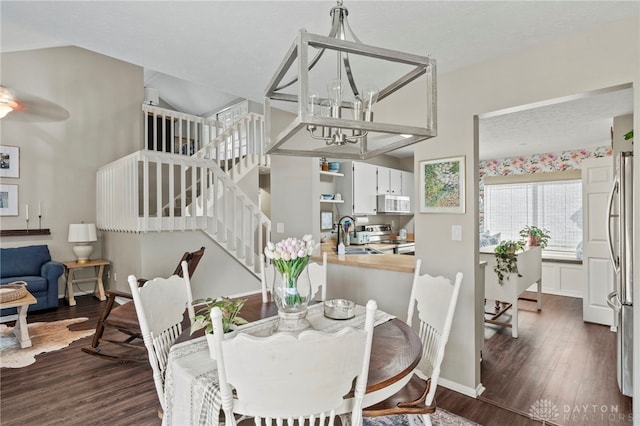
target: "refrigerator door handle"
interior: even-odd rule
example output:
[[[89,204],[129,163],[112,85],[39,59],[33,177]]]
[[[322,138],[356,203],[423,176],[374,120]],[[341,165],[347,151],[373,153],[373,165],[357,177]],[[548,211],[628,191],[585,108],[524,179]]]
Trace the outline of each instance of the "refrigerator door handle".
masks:
[[[607,305],[617,314],[619,313],[621,309],[621,305],[618,299],[618,295],[617,291],[614,291],[607,296]]]
[[[613,214],[613,205],[615,193],[619,191],[619,179],[617,176],[614,180],[613,186],[609,195],[608,206],[607,233],[607,237],[608,243],[609,253],[615,273],[619,273],[620,269],[619,260],[614,252],[613,241],[611,229],[611,222],[613,218],[618,217],[618,215]]]

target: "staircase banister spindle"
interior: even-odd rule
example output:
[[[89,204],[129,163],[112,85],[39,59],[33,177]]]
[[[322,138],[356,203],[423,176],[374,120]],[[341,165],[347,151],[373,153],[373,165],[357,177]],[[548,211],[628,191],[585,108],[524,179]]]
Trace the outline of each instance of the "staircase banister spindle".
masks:
[[[144,114],[152,116],[154,125],[144,119],[145,135],[144,149],[106,165],[99,172],[97,201],[103,210],[98,219],[100,229],[128,232],[144,232],[177,229],[199,229],[211,235],[231,254],[238,258],[244,258],[244,266],[251,270],[255,255],[271,232],[271,222],[233,181],[261,160],[264,121],[261,115],[253,113],[246,114],[229,129],[222,131],[219,121],[176,112],[148,105],[143,105]],[[152,186],[151,175],[160,183],[155,189],[156,200],[150,200],[149,191]],[[147,139],[150,126],[162,134],[162,138]],[[231,166],[238,160],[236,171],[221,169],[222,160]],[[178,170],[183,170],[191,179],[191,184],[178,176]],[[193,156],[185,155],[191,153],[191,136],[199,153]],[[156,203],[157,217],[151,217],[150,203]],[[171,119],[171,126],[161,126],[156,117],[162,120]],[[163,193],[170,198],[163,207],[160,201]],[[189,190],[193,192],[192,200],[187,202],[186,195]],[[163,208],[171,209],[167,217],[163,217]],[[186,144],[182,142],[185,129],[188,136]],[[211,136],[220,143],[205,142]],[[177,201],[181,204],[180,213],[175,209]],[[142,182],[143,190],[139,191],[137,182]],[[155,165],[157,173],[152,173],[151,164]],[[241,211],[233,213],[234,206]],[[168,146],[159,146],[166,141]],[[175,159],[179,155],[182,162]],[[147,140],[154,142],[149,146]]]

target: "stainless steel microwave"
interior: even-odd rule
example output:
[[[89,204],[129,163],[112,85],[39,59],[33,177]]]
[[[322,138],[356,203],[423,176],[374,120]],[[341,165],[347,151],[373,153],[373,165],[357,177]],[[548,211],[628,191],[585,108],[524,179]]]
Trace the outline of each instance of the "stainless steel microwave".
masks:
[[[411,213],[411,204],[410,197],[406,196],[386,195],[377,195],[377,213],[385,213],[406,214]]]

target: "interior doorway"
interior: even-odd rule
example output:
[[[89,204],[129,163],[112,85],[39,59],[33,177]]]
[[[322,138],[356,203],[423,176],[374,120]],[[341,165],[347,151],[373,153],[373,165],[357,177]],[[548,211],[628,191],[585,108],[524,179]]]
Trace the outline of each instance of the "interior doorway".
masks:
[[[558,412],[558,417],[546,418],[556,424],[631,424],[631,398],[622,396],[617,387],[615,373],[615,335],[608,327],[584,322],[582,316],[582,301],[579,294],[543,294],[543,311],[537,312],[535,302],[518,300],[520,330],[518,339],[511,338],[511,330],[487,327],[480,379],[486,390],[479,398],[529,417],[538,409],[554,407]],[[633,114],[633,89],[629,84],[479,115],[475,121],[480,165],[490,161],[503,174],[514,161],[528,173],[536,172],[537,168],[526,169],[527,159],[545,154],[557,155],[590,150],[610,151],[612,117]],[[483,184],[479,182],[480,205],[479,228],[483,232]],[[595,410],[607,410],[607,417],[583,407],[590,406]]]

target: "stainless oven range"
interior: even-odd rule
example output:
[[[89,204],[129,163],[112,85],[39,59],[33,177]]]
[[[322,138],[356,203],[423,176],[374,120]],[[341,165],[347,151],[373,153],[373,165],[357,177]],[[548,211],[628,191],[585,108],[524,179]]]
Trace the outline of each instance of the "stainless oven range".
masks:
[[[403,240],[399,241],[391,239],[392,230],[390,224],[384,224],[380,225],[369,225],[363,226],[363,230],[368,232],[369,236],[369,243],[391,244],[394,245],[393,252],[395,254],[400,254],[415,255],[415,242],[411,240]]]

